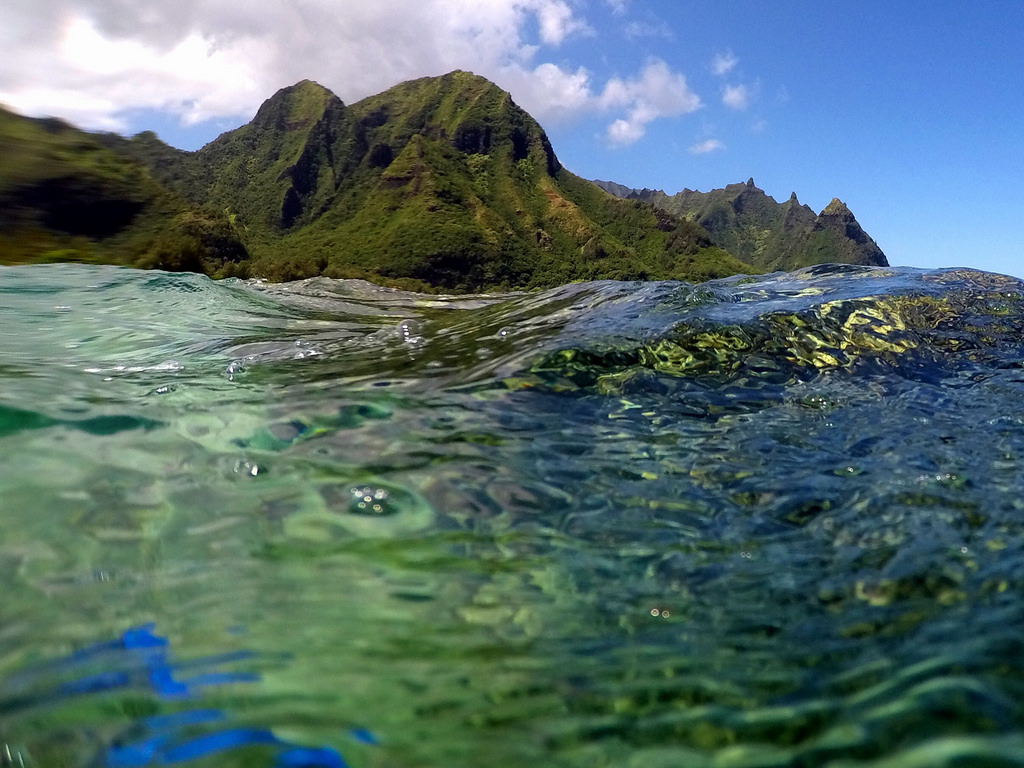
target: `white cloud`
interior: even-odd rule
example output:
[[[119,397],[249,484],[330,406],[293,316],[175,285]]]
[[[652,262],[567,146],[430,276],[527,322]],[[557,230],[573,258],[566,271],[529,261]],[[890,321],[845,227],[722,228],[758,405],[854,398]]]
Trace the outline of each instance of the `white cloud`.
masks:
[[[606,134],[608,141],[614,146],[625,146],[634,143],[644,135],[645,131],[645,126],[639,122],[622,119],[616,119],[608,128]]]
[[[591,32],[589,25],[575,16],[571,8],[567,3],[558,0],[531,3],[532,9],[537,17],[541,39],[545,43],[551,45],[558,45],[567,37],[573,34]]]
[[[609,80],[598,100],[599,104],[607,109],[623,108],[627,110],[626,117],[618,119],[608,128],[607,137],[612,146],[621,146],[635,142],[644,135],[647,124],[658,118],[675,116],[695,111],[702,105],[700,99],[688,86],[684,75],[672,71],[664,61],[655,59],[650,61],[636,78],[629,80],[614,78]]]
[[[724,88],[722,94],[722,101],[725,106],[735,110],[745,110],[749,105],[752,95],[748,87],[741,84],[739,85],[729,85]]]
[[[262,101],[278,89],[308,77],[320,82],[349,103],[411,78],[467,68],[494,81],[543,123],[601,114],[609,115],[608,141],[619,146],[638,140],[653,120],[691,112],[701,104],[682,76],[660,61],[647,62],[635,76],[596,83],[588,70],[566,61],[559,47],[572,38],[594,34],[581,12],[581,0],[476,0],[292,0],[286,3],[240,3],[235,0],[176,0],[172,3],[131,0],[7,0],[0,32],[5,61],[0,70],[0,101],[28,114],[56,114],[88,128],[125,130],[129,115],[147,109],[171,113],[188,125],[214,119],[248,120]],[[629,0],[606,0],[614,12],[625,12]]]
[[[718,76],[723,76],[730,72],[739,62],[738,58],[731,52],[727,52],[716,54],[713,58],[711,64],[711,71]]]
[[[689,149],[690,153],[695,154],[706,154],[720,150],[724,150],[725,146],[722,142],[716,139],[708,139],[693,145]]]
[[[669,26],[662,22],[655,23],[635,22],[631,22],[624,27],[624,33],[627,39],[634,40],[642,38],[655,38],[672,39],[674,34]]]
[[[582,67],[572,71],[551,63],[545,63],[531,69],[518,66],[505,67],[500,73],[500,85],[512,93],[517,103],[543,122],[567,120],[593,110],[594,97],[590,87],[590,74]]]
[[[117,128],[128,111],[148,108],[170,111],[189,123],[220,117],[250,118],[261,101],[279,88],[305,78],[316,79],[350,102],[412,77],[442,73],[456,68],[471,69],[500,82],[503,75],[523,86],[524,100],[543,104],[557,74],[569,89],[579,80],[576,70],[538,66],[534,61],[541,46],[557,47],[570,37],[591,31],[570,0],[387,0],[353,3],[330,0],[294,0],[288,3],[238,3],[234,0],[177,0],[173,3],[141,2],[134,0],[12,0],[0,36],[5,54],[0,74],[0,100],[22,112],[58,114],[90,127]],[[522,75],[536,72],[536,82]],[[536,39],[526,39],[534,27]]]
[[[102,35],[92,22],[77,17],[66,23],[59,44],[59,56],[65,72],[65,82],[28,90],[23,94],[31,112],[45,109],[54,103],[59,104],[57,112],[64,117],[82,117],[86,123],[105,128],[118,128],[118,114],[126,109],[137,108],[165,109],[176,113],[188,125],[218,114],[233,114],[246,110],[250,102],[259,96],[259,85],[250,75],[246,60],[260,53],[254,41],[243,39],[218,47],[194,34],[186,35],[171,47],[147,45],[135,39],[111,39]]]

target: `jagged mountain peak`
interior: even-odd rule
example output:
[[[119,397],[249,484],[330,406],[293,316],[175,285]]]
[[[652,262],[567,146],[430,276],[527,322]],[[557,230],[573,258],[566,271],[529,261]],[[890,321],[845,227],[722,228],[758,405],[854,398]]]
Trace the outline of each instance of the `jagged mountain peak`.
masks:
[[[360,114],[367,125],[374,127],[386,124],[390,126],[389,143],[397,150],[416,134],[449,141],[455,148],[467,154],[490,154],[496,147],[510,152],[516,160],[526,159],[533,150],[542,153],[549,174],[554,174],[560,167],[546,134],[537,122],[514,102],[509,94],[484,77],[462,70],[455,70],[444,75],[407,81],[352,105],[352,109]]]
[[[337,96],[327,88],[311,80],[302,80],[297,83],[280,89],[262,104],[250,125],[263,129],[271,128],[275,130],[283,131],[307,128],[318,120],[331,103],[341,103]]]
[[[847,215],[847,214],[852,216],[852,213],[848,207],[843,201],[836,197],[833,197],[829,204],[823,209],[820,215],[825,216]]]
[[[717,244],[745,261],[767,270],[788,270],[817,263],[834,262],[887,266],[885,255],[859,225],[847,205],[835,197],[818,216],[807,206],[799,203],[795,192],[782,204],[757,187],[752,177],[745,183],[733,183],[706,193],[686,189],[672,196],[659,191],[629,189],[611,182],[595,182],[604,190],[619,197],[649,201],[667,211],[697,222],[708,230]]]

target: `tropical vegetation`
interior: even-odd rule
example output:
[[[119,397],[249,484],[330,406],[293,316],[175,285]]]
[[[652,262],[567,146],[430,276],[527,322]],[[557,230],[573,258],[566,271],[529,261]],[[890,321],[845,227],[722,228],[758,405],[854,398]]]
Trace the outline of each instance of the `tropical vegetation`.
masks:
[[[411,81],[350,105],[311,80],[282,89],[263,104],[251,122],[224,134],[195,153],[173,149],[149,131],[130,137],[87,133],[57,119],[31,119],[0,110],[0,263],[87,261],[283,281],[319,275],[364,278],[384,284],[426,291],[466,291],[545,287],[578,280],[675,279],[696,281],[773,267],[708,219],[672,210],[635,194],[624,200],[562,168],[543,129],[502,90],[483,78],[461,71]]]

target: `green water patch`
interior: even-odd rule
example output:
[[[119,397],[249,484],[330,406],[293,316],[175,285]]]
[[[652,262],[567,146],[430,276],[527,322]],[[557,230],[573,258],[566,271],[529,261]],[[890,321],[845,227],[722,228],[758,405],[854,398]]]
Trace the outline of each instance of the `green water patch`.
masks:
[[[1020,765],[1024,681],[1019,671],[1024,561],[1020,462],[1024,452],[1018,282],[979,273],[816,268],[798,273],[709,283],[588,283],[533,294],[427,297],[323,278],[285,286],[66,265],[4,270],[0,498],[6,531],[0,542],[0,760],[72,766],[107,765],[108,750],[160,737],[163,719],[211,709],[228,719],[174,726],[152,755],[197,737],[189,764],[274,766],[283,746],[333,750],[352,765],[862,766]],[[186,699],[152,683],[146,661],[104,652],[85,668],[67,663],[76,653],[150,623],[174,652],[166,668],[178,682],[209,673]],[[214,736],[245,731],[261,743]],[[85,678],[96,687],[63,688]]]
[[[111,436],[125,431],[154,429],[163,426],[159,421],[126,415],[106,415],[80,419],[56,419],[37,412],[4,406],[0,406],[0,438],[15,435],[22,431],[37,430],[60,426],[98,436]]]

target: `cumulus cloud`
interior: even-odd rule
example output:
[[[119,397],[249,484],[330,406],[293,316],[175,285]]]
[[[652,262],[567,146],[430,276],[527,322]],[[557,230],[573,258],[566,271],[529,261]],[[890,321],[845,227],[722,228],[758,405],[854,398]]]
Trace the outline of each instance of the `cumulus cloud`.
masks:
[[[612,146],[621,146],[632,143],[643,136],[649,123],[658,118],[675,116],[695,111],[702,105],[699,97],[689,88],[684,75],[672,71],[664,61],[655,59],[650,61],[636,78],[625,80],[614,78],[608,81],[598,100],[599,104],[606,109],[626,108],[626,117],[615,120],[608,129],[607,137]]]
[[[714,55],[711,64],[711,71],[718,76],[724,76],[734,69],[739,62],[738,58],[731,52],[725,52]]]
[[[616,119],[608,128],[606,134],[608,141],[614,146],[625,146],[634,143],[644,135],[645,131],[644,125],[637,122],[624,119]]]
[[[506,67],[492,78],[513,95],[517,103],[542,122],[564,122],[592,112],[594,100],[590,74],[582,67],[572,71],[552,63],[544,63],[532,68],[513,66]]]
[[[750,90],[746,85],[729,85],[724,88],[722,94],[722,101],[725,106],[735,110],[743,110],[748,107],[751,99],[751,94]]]
[[[533,4],[536,7],[531,8],[536,14],[542,41],[547,44],[558,45],[567,37],[578,32],[589,32],[590,28],[585,22],[575,16],[571,8],[564,2],[542,2]]]
[[[227,118],[241,122],[251,117],[261,102],[279,88],[306,78],[315,79],[350,103],[410,78],[467,68],[494,81],[543,123],[602,114],[612,121],[606,135],[612,144],[621,145],[639,140],[652,120],[683,114],[701,105],[684,78],[659,60],[646,63],[635,76],[596,84],[587,69],[566,62],[559,47],[572,38],[593,34],[577,0],[375,0],[369,3],[340,0],[292,0],[286,3],[239,3],[235,0],[176,0],[172,3],[131,0],[8,0],[0,32],[5,64],[0,69],[0,101],[27,114],[57,114],[89,128],[124,130],[131,114],[148,109],[176,115],[186,125]],[[606,0],[614,13],[625,12],[629,0]]]
[[[708,139],[693,145],[689,149],[690,153],[695,154],[706,154],[724,149],[725,145],[720,141],[716,139]]]
[[[523,101],[545,108],[553,93],[578,86],[579,70],[552,65],[542,68],[534,61],[541,46],[556,47],[572,36],[590,32],[571,0],[381,0],[359,3],[318,0],[249,4],[226,0],[177,0],[173,3],[143,3],[136,0],[13,0],[0,35],[6,62],[0,72],[0,100],[23,112],[60,114],[92,127],[116,127],[124,113],[141,108],[169,110],[190,123],[223,116],[249,117],[262,100],[278,88],[308,77],[319,81],[350,102],[406,79],[461,68],[516,83]],[[534,39],[526,39],[530,29],[536,30]]]

